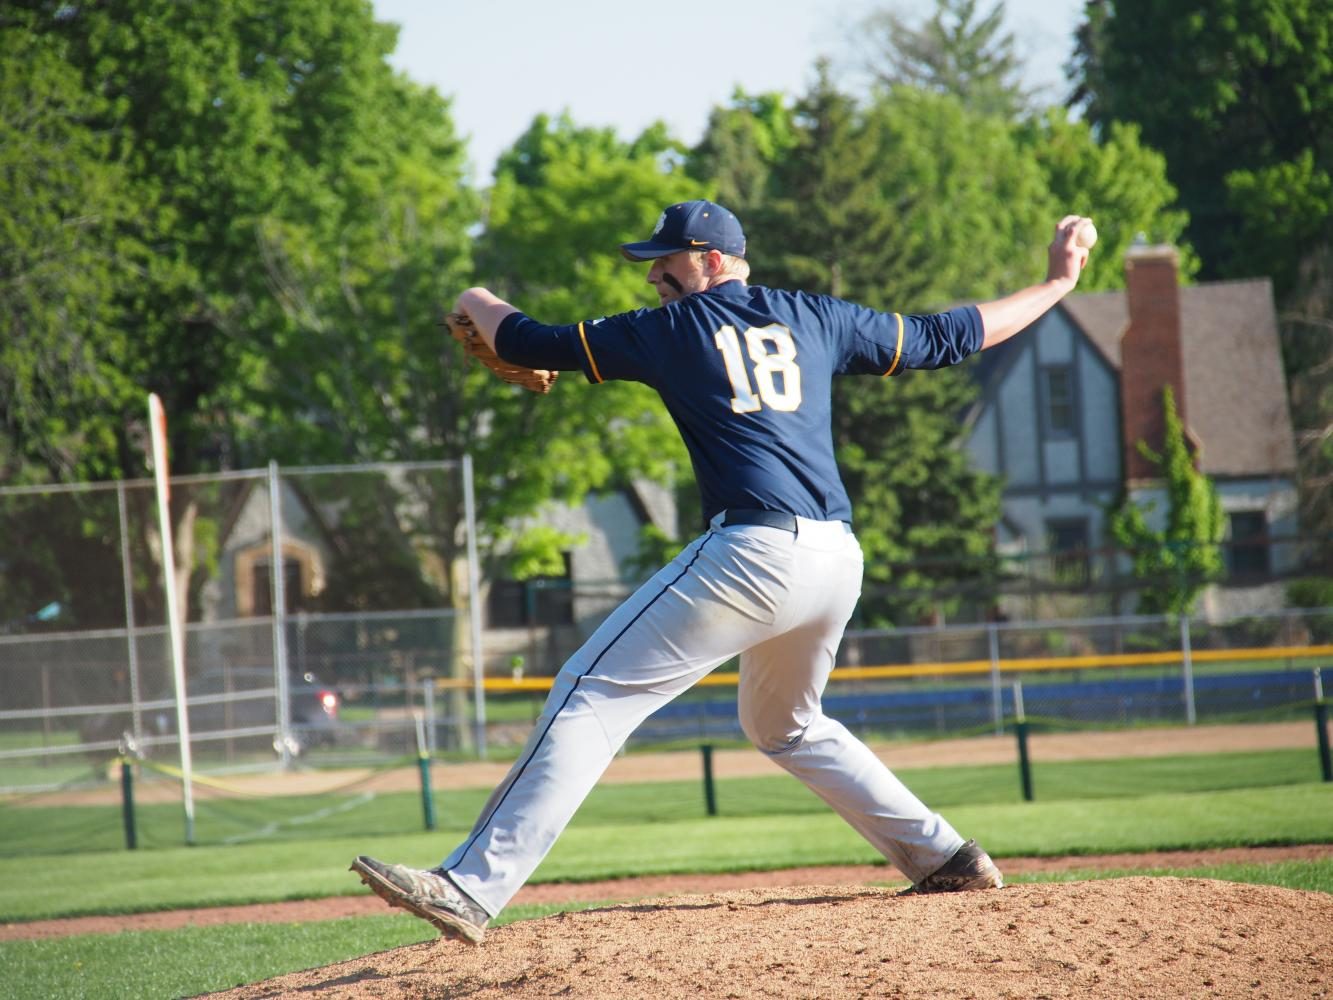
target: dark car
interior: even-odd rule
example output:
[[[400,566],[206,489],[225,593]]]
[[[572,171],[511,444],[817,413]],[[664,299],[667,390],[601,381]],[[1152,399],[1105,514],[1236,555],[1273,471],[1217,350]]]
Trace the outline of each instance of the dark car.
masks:
[[[188,721],[192,745],[205,747],[225,742],[233,749],[240,742],[247,749],[277,748],[278,709],[275,674],[271,668],[215,668],[186,679]],[[291,673],[287,687],[290,712],[289,750],[297,754],[313,746],[335,744],[339,735],[338,713],[341,700],[336,690],[309,673]],[[143,703],[141,716],[144,737],[164,737],[176,734],[177,720],[173,687],[168,687]],[[126,709],[91,717],[81,731],[83,743],[118,742],[124,732],[132,729],[131,713]]]

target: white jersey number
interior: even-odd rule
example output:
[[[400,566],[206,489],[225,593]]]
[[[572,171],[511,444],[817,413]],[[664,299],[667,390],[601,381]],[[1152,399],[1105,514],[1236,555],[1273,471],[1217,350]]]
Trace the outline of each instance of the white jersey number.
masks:
[[[747,328],[744,333],[746,349],[753,366],[753,385],[742,355],[738,336],[734,326],[723,326],[715,336],[715,344],[722,355],[733,393],[731,404],[734,413],[755,412],[765,405],[772,409],[785,412],[795,411],[801,403],[800,369],[795,362],[796,346],[789,330],[781,325],[773,324],[762,328]]]

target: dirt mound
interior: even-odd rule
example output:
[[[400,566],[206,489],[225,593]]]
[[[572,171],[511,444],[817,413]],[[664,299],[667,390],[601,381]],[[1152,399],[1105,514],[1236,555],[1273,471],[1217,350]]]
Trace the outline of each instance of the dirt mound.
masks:
[[[970,997],[1154,998],[1166,996],[1272,998],[1333,998],[1333,973],[1321,953],[1333,938],[1333,895],[1201,879],[1134,877],[1059,884],[1020,884],[995,892],[900,898],[887,889],[839,886],[755,889],[667,898],[520,922],[494,930],[480,949],[447,940],[411,946],[210,995],[247,1000],[305,995],[327,998],[466,997],[471,999],[561,997],[615,998]]]

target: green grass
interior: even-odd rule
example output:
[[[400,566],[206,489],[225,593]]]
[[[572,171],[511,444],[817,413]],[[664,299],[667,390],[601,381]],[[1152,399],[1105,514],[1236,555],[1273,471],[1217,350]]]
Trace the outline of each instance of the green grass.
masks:
[[[319,967],[369,953],[434,940],[434,929],[398,914],[306,923],[225,925],[172,931],[92,935],[34,941],[0,942],[0,965],[7,973],[7,995],[16,1000],[60,997],[69,1000],[115,1000],[131,996],[141,998],[174,997],[224,989],[302,969]],[[1027,877],[1013,881],[1071,881],[1085,878],[1151,874],[1222,879],[1333,893],[1333,860],[1307,863],[1286,863],[1125,872],[1071,872]],[[610,901],[566,906],[516,907],[502,914],[496,925],[558,912],[607,905]]]
[[[1011,882],[1069,882],[1097,878],[1112,878],[1132,876],[1183,876],[1223,880],[1251,884],[1270,885],[1285,888],[1333,894],[1333,859],[1321,859],[1313,861],[1296,861],[1255,864],[1244,863],[1197,867],[1188,869],[1170,868],[1137,869],[1073,870],[1064,872],[1035,874],[1007,880]]]
[[[35,1000],[58,997],[62,1000],[122,1000],[126,998],[180,997],[230,988],[302,969],[319,967],[358,956],[438,939],[437,931],[420,921],[391,915],[300,923],[265,924],[253,923],[105,935],[84,935],[36,941],[0,942],[0,967],[6,971],[6,995],[13,1000]],[[611,903],[607,901],[572,905],[520,906],[506,912],[492,926]]]
[[[1301,750],[1034,764],[1034,792],[1039,805],[1071,799],[1116,799],[1146,794],[1185,794],[1233,789],[1270,788],[1318,782],[1320,775],[1316,754]],[[201,846],[290,841],[308,842],[313,838],[374,838],[425,829],[419,792],[371,795],[354,785],[337,794],[270,798],[197,799],[194,843]],[[61,852],[118,851],[126,844],[120,805],[41,807],[32,795],[21,802],[0,805],[0,858]],[[573,826],[670,822],[705,818],[705,799],[701,780],[598,786],[579,811]],[[1019,804],[1023,801],[1016,764],[899,771],[900,777],[926,802],[945,812],[959,806]],[[802,785],[776,770],[772,776],[718,781],[715,791],[719,813],[726,818],[827,814],[827,808]],[[466,832],[485,801],[486,789],[449,790],[447,766],[434,769],[436,823],[441,834]],[[139,805],[136,810],[137,843],[144,849],[174,848],[184,843],[184,819],[180,802]]]
[[[46,808],[10,803],[0,809],[0,921],[315,898],[365,891],[346,867],[357,852],[424,866],[436,862],[467,829],[487,794],[483,789],[437,793],[438,831],[425,832],[417,793],[369,796],[354,786],[337,795],[199,802],[199,846],[180,846],[183,822],[179,803],[140,807],[143,850],[124,851],[119,806]],[[1015,765],[900,771],[904,780],[962,831],[981,840],[994,856],[1075,855],[1265,844],[1333,843],[1333,784],[1320,783],[1316,759],[1308,750],[1040,764],[1033,771],[1037,802],[1022,802]],[[534,876],[534,882],[588,881],[633,874],[705,873],[880,861],[866,843],[795,781],[780,775],[718,782],[719,817],[706,817],[700,781],[599,786]],[[252,924],[0,943],[9,997],[170,997],[200,993],[432,939],[432,929],[401,914],[301,924]],[[1333,860],[1153,872],[1244,881],[1333,893]],[[594,904],[513,909],[502,914],[501,923]],[[1088,870],[1028,877],[1018,881],[1054,881],[1111,875]]]
[[[461,834],[437,831],[243,844],[0,858],[0,921],[331,896],[359,890],[346,868],[356,853],[372,853],[385,859],[421,865],[437,863]],[[1309,783],[1281,787],[1161,794],[1119,799],[1080,799],[957,806],[943,810],[955,827],[981,840],[995,856],[1086,854],[1262,844],[1333,842],[1333,784]],[[602,813],[577,817],[533,877],[539,881],[593,880],[636,874],[757,870],[807,865],[870,863],[879,859],[870,847],[837,817],[824,809],[802,813],[681,819],[674,822],[608,821]]]

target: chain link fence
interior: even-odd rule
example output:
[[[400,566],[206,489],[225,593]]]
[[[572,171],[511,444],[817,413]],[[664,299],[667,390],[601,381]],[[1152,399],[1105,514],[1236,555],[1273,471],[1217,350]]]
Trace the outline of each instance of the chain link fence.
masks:
[[[454,582],[454,571],[473,563],[469,470],[466,462],[255,470],[171,480],[177,602],[182,609],[190,756],[204,770],[269,768],[298,760],[382,757],[416,748],[417,717],[425,711],[439,720],[429,731],[433,746],[471,750],[476,732],[463,721],[478,716],[470,687],[455,685],[436,700],[436,678],[472,679],[480,643],[480,610]],[[0,489],[0,788],[52,788],[98,775],[124,751],[164,761],[180,757],[179,725],[154,485],[148,481]]]
[[[187,703],[191,755],[200,770],[217,772],[299,766],[385,765],[419,752],[461,760],[521,746],[542,706],[550,676],[633,587],[633,583],[541,580],[489,590],[519,604],[522,614],[494,615],[482,641],[483,609],[455,579],[468,559],[467,523],[447,513],[466,508],[467,477],[461,464],[426,464],[259,470],[171,481],[184,625]],[[1003,731],[1015,708],[1015,680],[1023,683],[1027,713],[1038,727],[1105,727],[1286,718],[1305,713],[1313,697],[1313,671],[1333,665],[1333,609],[1287,610],[1182,619],[1130,615],[847,631],[826,697],[826,710],[869,738],[931,738]],[[31,790],[105,779],[108,766],[125,750],[164,765],[179,757],[178,717],[151,482],[0,490],[0,790]],[[734,662],[648,720],[631,742],[640,746],[743,738],[736,720]]]
[[[1004,733],[1015,716],[1019,697],[1035,729],[1109,729],[1139,726],[1306,719],[1319,693],[1320,672],[1333,668],[1333,609],[1288,609],[1219,621],[1153,616],[847,631],[824,700],[824,710],[867,739],[930,739]],[[736,719],[735,689],[719,685],[698,688],[651,716],[634,737],[637,744],[744,739]]]

